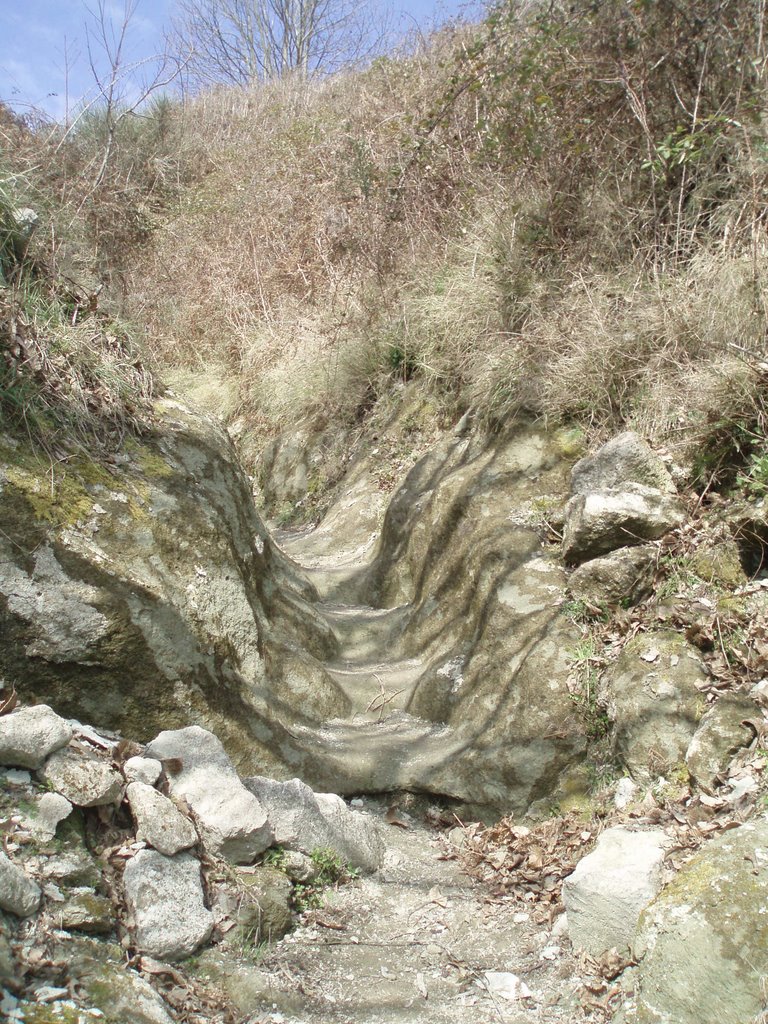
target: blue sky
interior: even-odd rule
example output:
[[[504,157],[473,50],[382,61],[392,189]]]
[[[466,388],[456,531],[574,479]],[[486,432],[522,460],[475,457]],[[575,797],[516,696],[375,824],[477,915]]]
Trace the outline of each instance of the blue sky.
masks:
[[[90,11],[95,11],[98,0],[28,0],[23,4],[16,0],[0,0],[0,98],[21,112],[40,109],[56,119],[64,120],[95,95],[94,79],[89,66],[86,25],[96,26]],[[129,27],[125,57],[127,63],[140,62],[162,50],[164,31],[169,27],[176,0],[137,0],[136,9]],[[416,23],[424,29],[467,10],[467,0],[393,0],[397,24],[405,32]],[[125,0],[103,0],[106,10],[121,24]],[[98,47],[93,47],[92,51],[98,58]]]

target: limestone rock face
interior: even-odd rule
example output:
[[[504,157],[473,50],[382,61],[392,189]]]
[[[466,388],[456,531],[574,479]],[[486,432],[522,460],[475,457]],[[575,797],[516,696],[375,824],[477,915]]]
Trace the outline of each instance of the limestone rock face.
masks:
[[[313,657],[333,654],[333,632],[311,609],[312,588],[271,543],[253,504],[250,485],[221,426],[167,399],[157,405],[158,422],[154,437],[130,442],[109,470],[86,460],[62,462],[51,479],[50,466],[20,444],[0,437],[0,633],[0,675],[16,681],[19,692],[55,707],[59,713],[145,741],[162,730],[196,722],[214,728],[242,768],[271,772],[283,762],[282,747],[295,716],[289,709],[295,674],[301,691],[293,700],[303,713],[326,716],[345,712],[346,698]],[[283,676],[279,698],[266,685],[265,658],[293,643],[298,669]]]
[[[168,798],[150,786],[140,782],[130,782],[126,789],[126,794],[136,826],[136,838],[147,842],[159,852],[169,857],[194,845],[199,838],[192,822],[181,813]]]
[[[381,866],[384,844],[375,820],[363,814],[350,810],[342,799],[334,795],[316,794],[298,779],[283,783],[264,778],[255,777],[244,780],[245,786],[256,795],[265,810],[274,833],[274,844],[307,854],[317,849],[330,848],[343,860],[364,871],[375,871]]]
[[[174,797],[186,801],[199,823],[203,844],[213,853],[237,863],[249,863],[272,844],[273,835],[265,810],[257,799],[241,782],[220,741],[211,733],[197,726],[162,732],[148,745],[147,754],[160,760],[169,759],[175,762],[173,770],[169,770],[169,786]]]
[[[0,717],[0,764],[34,769],[39,768],[50,754],[68,744],[72,737],[73,731],[69,724],[46,705],[38,705],[18,710],[8,715]]]
[[[36,912],[40,905],[42,894],[40,889],[25,873],[20,867],[12,862],[4,852],[0,852],[0,908],[10,912],[19,917],[25,918]]]
[[[270,538],[255,510],[249,485],[228,438],[217,424],[164,399],[154,437],[131,442],[110,470],[70,460],[51,485],[49,467],[38,466],[32,453],[0,444],[0,633],[0,673],[19,680],[25,694],[50,701],[59,711],[144,742],[163,729],[173,732],[194,724],[217,734],[239,774],[303,779],[315,790],[343,794],[405,790],[447,796],[477,816],[526,811],[532,802],[556,795],[563,776],[579,761],[587,747],[585,728],[568,692],[569,651],[578,631],[562,612],[567,580],[558,558],[541,543],[542,507],[560,507],[566,494],[569,465],[555,436],[529,424],[515,423],[504,437],[483,437],[468,425],[442,438],[408,473],[385,511],[374,458],[351,469],[347,489],[311,536]],[[254,857],[269,842],[256,815],[228,840],[211,824],[205,841],[238,861]],[[184,766],[178,778],[166,763],[166,776],[180,800],[191,773]],[[150,755],[186,765],[184,750]],[[207,800],[202,781],[194,786],[200,806]]]
[[[754,716],[757,709],[757,704],[748,697],[738,694],[725,694],[719,698],[716,704],[703,716],[686,752],[685,761],[691,776],[697,785],[707,793],[711,793],[716,785],[717,777],[726,772],[730,761],[740,748],[749,744],[753,737],[752,729],[741,722]]]
[[[71,748],[67,748],[52,755],[46,762],[41,772],[42,778],[71,803],[80,807],[91,807],[102,806],[118,802],[121,797],[123,789],[123,780],[119,773],[97,758]]]
[[[633,950],[640,963],[637,973],[637,1024],[696,1024],[715,1020],[722,1024],[740,1024],[757,1019],[764,1006],[762,982],[768,970],[768,818],[760,817],[712,840],[688,863],[642,914]]]
[[[594,957],[614,947],[623,952],[631,947],[640,913],[659,891],[662,881],[662,866],[668,838],[660,831],[636,831],[615,827],[602,832],[594,851],[579,861],[574,872],[564,880],[563,897],[567,914],[569,936],[574,946],[584,949]]]
[[[127,863],[123,879],[127,904],[135,922],[136,943],[140,950],[163,960],[178,960],[190,955],[208,939],[213,927],[213,915],[205,908],[199,862],[189,854],[181,853],[171,859],[153,850],[142,849]]]
[[[567,487],[568,468],[553,437],[526,425],[493,444],[466,429],[445,437],[413,467],[391,499],[375,547],[368,543],[369,519],[354,524],[363,495],[346,492],[315,532],[283,541],[284,550],[303,567],[322,600],[318,608],[336,630],[341,654],[330,670],[350,699],[352,710],[325,723],[303,723],[293,731],[303,749],[290,768],[316,790],[348,794],[405,790],[446,795],[463,803],[472,816],[524,810],[535,800],[555,792],[564,773],[586,750],[585,730],[568,694],[568,649],[577,642],[577,630],[560,610],[565,600],[565,574],[554,555],[543,549],[538,531],[542,505],[560,503]],[[376,693],[389,700],[377,715]],[[343,522],[343,542],[333,539]]]
[[[617,661],[603,677],[599,696],[613,724],[613,739],[616,751],[634,778],[644,780],[664,774],[682,765],[704,706],[699,686],[707,680],[705,670],[695,650],[682,638],[671,632],[649,632],[638,636],[627,644]]]

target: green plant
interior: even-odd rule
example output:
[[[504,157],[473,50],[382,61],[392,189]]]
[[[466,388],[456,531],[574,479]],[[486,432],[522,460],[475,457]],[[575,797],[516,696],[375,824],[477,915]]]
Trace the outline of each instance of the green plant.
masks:
[[[736,477],[736,487],[744,490],[749,497],[756,498],[762,498],[768,495],[768,450],[765,446],[766,441],[763,437],[760,447],[750,455],[744,471]]]
[[[292,897],[294,908],[300,913],[309,909],[315,909],[323,905],[323,893],[330,887],[354,880],[359,876],[359,871],[347,863],[333,850],[326,848],[318,848],[311,853],[310,858],[319,871],[312,882],[294,884]]]
[[[570,699],[583,720],[588,741],[595,743],[605,739],[610,730],[610,722],[605,707],[599,702],[598,693],[599,672],[604,662],[597,639],[592,635],[588,633],[569,651],[569,658],[573,667],[571,682]]]
[[[285,856],[285,851],[281,846],[277,845],[270,848],[265,854],[263,858],[263,864],[281,870],[284,868]]]

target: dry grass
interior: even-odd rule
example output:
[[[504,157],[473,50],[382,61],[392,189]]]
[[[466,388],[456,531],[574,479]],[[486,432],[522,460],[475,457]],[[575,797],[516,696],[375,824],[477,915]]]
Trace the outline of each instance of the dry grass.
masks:
[[[683,453],[729,422],[747,423],[750,403],[762,403],[766,326],[765,226],[768,188],[765,131],[756,101],[762,94],[762,7],[725,0],[717,20],[707,16],[715,0],[696,0],[694,21],[683,8],[647,4],[630,20],[614,17],[619,0],[602,4],[551,5],[540,19],[525,5],[499,4],[485,29],[448,29],[416,53],[377,61],[370,69],[307,83],[294,79],[249,90],[220,90],[159,108],[143,122],[126,121],[106,188],[88,190],[87,178],[100,150],[98,118],[65,144],[52,133],[44,142],[63,158],[36,183],[58,197],[53,241],[38,252],[61,267],[102,265],[107,296],[145,325],[151,350],[177,384],[263,437],[307,419],[323,425],[362,423],[376,404],[410,380],[449,419],[471,406],[495,429],[522,411],[555,422],[577,422],[599,435],[628,424]],[[0,123],[24,170],[42,142]]]

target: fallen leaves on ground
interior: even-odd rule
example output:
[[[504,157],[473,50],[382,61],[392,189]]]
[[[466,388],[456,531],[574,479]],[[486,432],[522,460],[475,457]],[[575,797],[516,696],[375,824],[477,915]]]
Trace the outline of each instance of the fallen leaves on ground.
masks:
[[[469,825],[465,831],[466,839],[461,856],[465,867],[472,876],[489,884],[495,896],[512,895],[545,908],[538,916],[542,922],[553,917],[560,905],[563,879],[572,873],[578,861],[591,850],[602,826],[597,822],[587,825],[580,814],[574,812],[541,822],[529,828],[515,823],[512,818],[505,818],[492,827],[484,829],[478,825]]]

